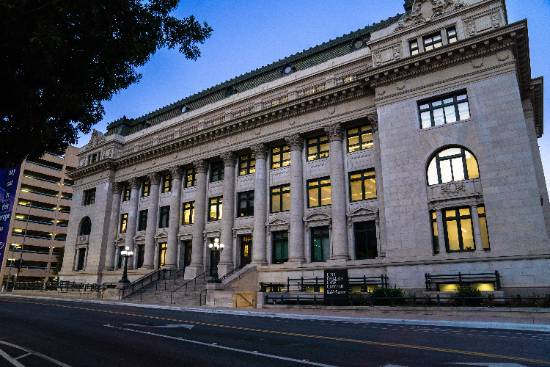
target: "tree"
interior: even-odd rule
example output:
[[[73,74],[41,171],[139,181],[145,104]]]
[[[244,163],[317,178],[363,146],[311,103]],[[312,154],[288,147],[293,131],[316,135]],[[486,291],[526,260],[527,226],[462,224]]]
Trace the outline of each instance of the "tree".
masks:
[[[0,101],[0,167],[18,165],[25,157],[38,158],[45,152],[62,153],[67,145],[76,143],[79,132],[88,133],[93,125],[101,120],[104,113],[102,102],[108,100],[117,92],[138,81],[141,77],[136,68],[146,63],[152,54],[162,47],[178,48],[185,58],[195,60],[201,55],[198,46],[210,36],[212,29],[205,23],[199,23],[193,16],[178,18],[171,15],[180,0],[105,0],[83,1],[48,0],[0,0],[0,78],[3,91]]]

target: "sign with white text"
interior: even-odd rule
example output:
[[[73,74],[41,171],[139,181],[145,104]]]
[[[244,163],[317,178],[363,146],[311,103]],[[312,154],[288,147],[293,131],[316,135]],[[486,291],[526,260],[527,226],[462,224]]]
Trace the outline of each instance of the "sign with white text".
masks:
[[[325,304],[330,305],[343,305],[348,303],[348,273],[347,269],[324,269],[324,298]]]
[[[7,240],[11,215],[17,188],[17,186],[19,175],[19,167],[15,168],[5,169],[0,169],[0,267],[2,266],[5,249],[7,246]]]

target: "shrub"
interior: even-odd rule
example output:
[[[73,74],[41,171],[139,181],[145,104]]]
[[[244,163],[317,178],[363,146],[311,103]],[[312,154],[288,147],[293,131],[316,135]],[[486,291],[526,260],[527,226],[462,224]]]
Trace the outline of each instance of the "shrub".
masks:
[[[477,289],[473,288],[469,286],[459,286],[457,293],[453,297],[456,305],[465,306],[480,306],[482,299],[482,293]]]
[[[375,305],[402,305],[404,302],[404,293],[402,289],[398,288],[387,288],[383,287],[381,288],[375,288],[371,294],[372,300]]]

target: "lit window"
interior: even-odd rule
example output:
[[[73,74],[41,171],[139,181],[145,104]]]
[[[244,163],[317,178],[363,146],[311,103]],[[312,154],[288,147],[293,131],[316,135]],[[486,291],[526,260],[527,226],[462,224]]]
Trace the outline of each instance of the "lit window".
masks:
[[[123,213],[125,214],[121,214],[120,219],[120,227],[119,232],[122,233],[126,233],[128,221],[128,213]]]
[[[347,129],[347,152],[350,153],[361,150],[369,149],[373,147],[373,140],[372,129],[370,125],[363,125],[363,126]]]
[[[432,241],[433,253],[434,255],[439,253],[439,233],[437,221],[437,212],[435,211],[431,211],[430,214],[431,218],[432,236]]]
[[[196,172],[194,168],[195,167],[188,167],[185,169],[184,184],[184,188],[187,188],[192,187],[196,185],[195,181],[196,179]]]
[[[161,267],[166,265],[167,249],[167,243],[165,242],[161,242],[163,243],[159,243],[159,250],[158,263],[158,267]]]
[[[129,183],[125,183],[127,184],[124,184],[122,196],[122,201],[126,201],[130,200],[131,194],[131,188]]]
[[[431,35],[425,36],[423,38],[424,49],[425,51],[429,51],[443,47],[441,33],[439,32]]]
[[[222,196],[218,196],[220,197],[213,197],[209,199],[209,208],[208,221],[216,221],[222,219],[222,212],[223,200]]]
[[[210,182],[214,182],[221,181],[224,179],[224,163],[221,161],[215,161],[217,162],[212,162],[210,168]]]
[[[445,240],[448,253],[449,252],[454,252],[471,251],[475,250],[471,211],[469,207],[464,208],[448,209],[443,210],[443,218],[445,234]]]
[[[460,91],[460,92],[442,97],[438,97],[428,100],[422,101],[418,103],[421,124],[421,128],[425,129],[436,126],[440,126],[454,122],[466,120],[470,118],[470,114],[468,97],[465,91]]]
[[[479,171],[477,161],[471,152],[461,147],[454,147],[445,149],[438,153],[430,162],[427,173],[428,175],[428,186],[456,181],[479,179]]]
[[[172,178],[170,173],[169,173],[162,175],[162,185],[161,192],[163,193],[170,192],[172,187],[171,188],[172,182]]]
[[[483,205],[477,207],[477,211],[479,219],[480,233],[481,237],[482,247],[485,250],[490,250],[490,244],[488,228],[486,217],[486,213],[485,208]]]
[[[366,170],[353,172],[349,174],[350,198],[351,202],[373,199],[375,199],[377,194],[376,187],[376,177],[374,169],[370,169]]]
[[[450,27],[446,29],[448,44],[452,44],[457,42],[458,40],[456,29],[455,27]]]
[[[414,56],[419,54],[419,50],[418,41],[416,40],[411,40],[409,43],[409,47],[411,56]]]
[[[316,207],[328,205],[331,205],[331,182],[329,176],[328,177],[316,179],[307,181],[308,201],[308,208]]]
[[[161,206],[159,210],[159,223],[158,227],[161,228],[168,228],[169,226],[169,220],[170,206]]]
[[[148,197],[150,194],[150,181],[147,179],[142,182],[141,195],[143,197]]]
[[[253,153],[246,153],[239,156],[239,176],[242,176],[255,173],[255,157]]]
[[[290,185],[286,184],[288,185],[283,185],[272,187],[271,186],[270,199],[271,204],[270,208],[270,212],[273,213],[279,212],[286,211],[290,210]]]
[[[194,222],[194,201],[189,201],[191,202],[187,202],[183,203],[183,213],[182,224],[185,225],[193,224]]]
[[[329,156],[329,144],[328,137],[326,135],[307,139],[307,161],[311,161],[319,159],[326,158]]]
[[[254,191],[248,191],[246,192],[242,192],[238,193],[238,209],[237,213],[238,217],[246,217],[254,215]]]
[[[291,162],[290,159],[290,150],[289,146],[285,144],[280,146],[273,147],[271,150],[271,169],[275,169],[283,167],[289,166]]]

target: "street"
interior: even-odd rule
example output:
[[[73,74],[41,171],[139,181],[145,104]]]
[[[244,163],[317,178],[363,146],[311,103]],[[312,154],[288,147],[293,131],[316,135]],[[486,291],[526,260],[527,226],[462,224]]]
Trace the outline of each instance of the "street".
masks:
[[[387,324],[367,324],[229,315],[225,314],[167,310],[76,302],[8,297],[0,297],[0,366],[263,366],[448,366],[452,365],[481,366],[550,366],[550,334],[546,333],[395,325]]]

